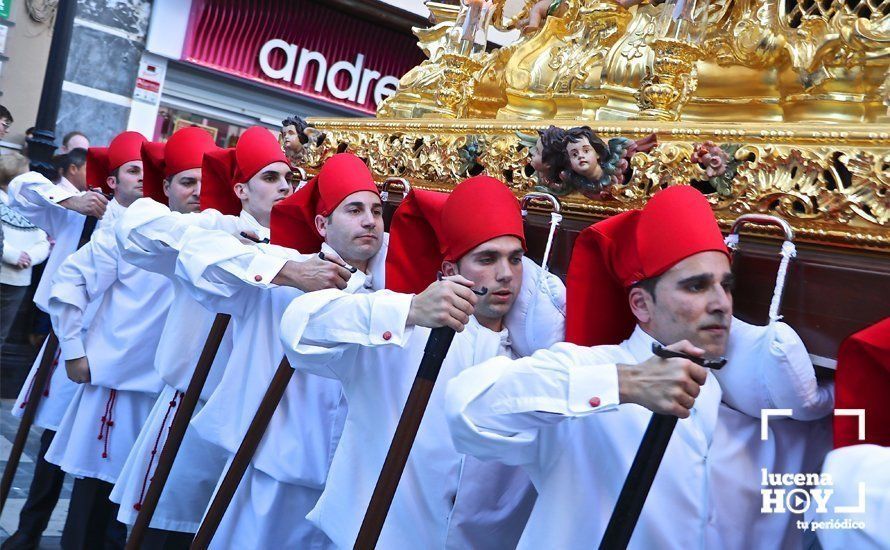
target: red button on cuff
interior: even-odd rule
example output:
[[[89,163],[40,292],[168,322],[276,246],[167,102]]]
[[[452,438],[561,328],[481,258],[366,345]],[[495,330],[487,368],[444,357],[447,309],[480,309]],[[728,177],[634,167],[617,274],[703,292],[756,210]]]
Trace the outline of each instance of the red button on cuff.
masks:
[[[257,275],[254,277],[255,281],[260,282],[262,280],[262,276],[261,275]]]
[[[589,400],[590,407],[596,407],[600,406],[601,402],[600,398],[598,397],[594,397]]]
[[[382,338],[387,341],[391,339],[392,335],[393,334],[389,331],[387,331],[382,334]]]

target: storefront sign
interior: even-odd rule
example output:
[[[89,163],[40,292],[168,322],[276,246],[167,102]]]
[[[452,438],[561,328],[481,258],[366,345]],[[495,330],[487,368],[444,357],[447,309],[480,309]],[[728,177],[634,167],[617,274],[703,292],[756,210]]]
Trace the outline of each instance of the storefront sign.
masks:
[[[184,60],[230,74],[372,114],[383,99],[396,92],[400,76],[424,60],[413,36],[380,26],[310,0],[268,0],[261,11],[236,0],[193,0],[188,33],[183,53]]]

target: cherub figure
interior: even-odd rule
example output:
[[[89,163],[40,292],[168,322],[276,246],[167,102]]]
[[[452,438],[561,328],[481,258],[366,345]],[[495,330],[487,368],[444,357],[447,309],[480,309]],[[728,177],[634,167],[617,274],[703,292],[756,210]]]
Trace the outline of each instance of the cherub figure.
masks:
[[[547,17],[551,16],[562,17],[568,10],[568,0],[527,0],[526,5],[520,13],[515,16],[515,26],[520,30],[522,34],[533,34],[543,27]],[[640,4],[643,0],[613,0],[618,4],[627,9],[633,6]]]
[[[559,173],[565,157],[564,142],[566,133],[564,129],[552,125],[547,128],[538,131],[537,136],[525,134],[520,134],[520,138],[529,150],[529,164],[533,169],[538,180],[538,185],[534,188],[539,191],[547,192],[556,195],[564,195],[573,191],[559,179]]]
[[[295,115],[282,120],[282,128],[279,135],[279,140],[286,154],[290,160],[298,165],[303,163],[305,157],[307,152],[307,147],[317,147],[325,140],[325,134],[314,127],[301,117]]]
[[[589,126],[570,128],[565,134],[565,159],[559,172],[559,179],[570,191],[577,190],[589,198],[601,198],[604,190],[610,185],[624,183],[629,166],[629,159],[637,152],[648,152],[657,145],[656,135],[652,134],[641,140],[637,141],[622,137],[612,138],[607,144],[595,134]]]

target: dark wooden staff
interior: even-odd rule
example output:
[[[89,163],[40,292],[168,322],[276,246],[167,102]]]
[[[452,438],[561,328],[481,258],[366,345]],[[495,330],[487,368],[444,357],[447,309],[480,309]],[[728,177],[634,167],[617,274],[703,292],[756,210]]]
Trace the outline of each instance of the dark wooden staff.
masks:
[[[237,451],[225,474],[194,539],[191,548],[196,549],[208,548],[223,517],[264,435],[274,413],[283,396],[294,371],[285,356],[281,361]]]
[[[599,550],[624,550],[628,545],[661,462],[678,420],[676,416],[653,413],[624,483],[617,502],[599,546]],[[654,342],[653,353],[662,358],[678,357],[687,359],[702,366],[716,370],[723,367],[727,363],[725,359],[707,360],[667,349]]]
[[[260,443],[293,375],[294,371],[285,356],[281,361],[237,451],[223,478],[194,539],[191,548],[200,549],[208,547]],[[347,269],[352,273],[356,273],[357,269],[325,256],[323,252],[318,253],[320,259],[336,263]]]
[[[162,449],[157,465],[126,546],[126,550],[139,550],[154,513],[193,414],[199,400],[211,368],[230,320],[230,315],[220,313],[216,315],[185,393],[173,418],[168,435]]]
[[[447,327],[439,327],[432,330],[426,344],[419,368],[394,434],[393,438],[359,531],[354,547],[358,550],[372,550],[376,545],[413,445],[443,362],[455,335],[454,329]]]
[[[52,370],[52,365],[60,342],[51,327],[50,329],[40,362],[31,383],[31,390],[28,394],[24,412],[21,419],[0,484],[0,513],[1,515],[12,486],[17,469],[26,444],[28,435]],[[79,249],[88,242],[96,226],[98,219],[89,215],[85,219],[83,228],[79,239],[77,248]]]

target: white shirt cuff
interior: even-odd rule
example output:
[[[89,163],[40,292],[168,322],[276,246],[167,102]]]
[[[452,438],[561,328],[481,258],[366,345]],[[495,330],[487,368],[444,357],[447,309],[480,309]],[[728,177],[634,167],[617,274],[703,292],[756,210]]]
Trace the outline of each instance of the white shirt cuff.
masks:
[[[247,282],[252,285],[263,288],[273,288],[277,286],[272,283],[272,281],[284,267],[288,260],[284,258],[268,254],[261,253],[255,255],[252,259],[247,270]]]
[[[61,354],[61,358],[66,361],[83,357],[86,355],[82,340],[79,338],[73,338],[71,339],[60,342]]]
[[[375,297],[372,306],[369,339],[371,345],[378,345],[391,344],[403,346],[413,330],[413,326],[406,326],[412,300],[414,295],[410,294],[389,293]]]
[[[612,409],[618,406],[619,400],[617,365],[613,364],[602,364],[598,365],[581,365],[573,367],[569,372],[569,410],[573,413],[586,413]]]

